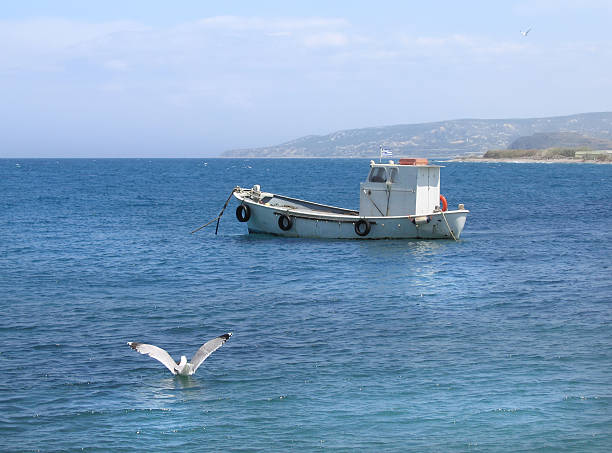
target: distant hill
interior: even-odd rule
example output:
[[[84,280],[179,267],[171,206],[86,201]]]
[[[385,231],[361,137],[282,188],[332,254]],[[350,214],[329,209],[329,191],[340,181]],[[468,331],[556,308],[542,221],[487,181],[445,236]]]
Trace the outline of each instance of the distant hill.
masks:
[[[415,156],[433,158],[452,157],[471,154],[482,155],[488,150],[505,148],[521,137],[542,133],[571,133],[589,136],[595,139],[612,140],[612,111],[602,113],[589,113],[558,117],[519,119],[465,119],[426,123],[364,128],[339,131],[326,135],[311,135],[273,146],[225,151],[222,155],[226,157],[353,157],[372,158],[378,156],[380,144],[393,151],[394,156]]]
[[[542,132],[528,136],[520,137],[512,142],[508,147],[508,149],[516,150],[521,149],[537,149],[560,148],[582,148],[595,150],[602,149],[612,149],[612,140],[599,138],[594,138],[573,132]]]

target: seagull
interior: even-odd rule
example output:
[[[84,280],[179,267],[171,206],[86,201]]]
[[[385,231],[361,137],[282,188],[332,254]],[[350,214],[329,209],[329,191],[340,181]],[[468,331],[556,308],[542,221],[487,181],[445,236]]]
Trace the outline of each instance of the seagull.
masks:
[[[128,342],[127,344],[133,349],[142,354],[148,355],[153,358],[159,361],[170,370],[173,375],[189,376],[194,374],[198,368],[207,357],[219,348],[232,336],[232,331],[205,342],[194,355],[191,362],[187,362],[186,356],[182,356],[178,364],[174,361],[168,352],[163,349],[153,345],[136,342]]]
[[[526,37],[527,35],[531,30],[531,28],[527,29],[526,31],[522,31],[520,32],[522,36]]]

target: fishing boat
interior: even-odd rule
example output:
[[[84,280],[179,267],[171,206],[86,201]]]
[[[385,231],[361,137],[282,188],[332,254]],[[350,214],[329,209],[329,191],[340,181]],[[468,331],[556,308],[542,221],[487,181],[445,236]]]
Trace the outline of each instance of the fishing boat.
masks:
[[[358,211],[318,203],[262,191],[259,184],[249,188],[236,187],[232,194],[240,203],[236,210],[236,219],[247,224],[249,233],[269,234],[288,237],[343,239],[451,239],[458,240],[464,227],[468,212],[461,203],[456,210],[449,210],[446,198],[440,192],[440,165],[430,165],[426,159],[405,158],[395,162],[391,160],[386,163],[371,161],[368,176],[360,185],[360,203]]]

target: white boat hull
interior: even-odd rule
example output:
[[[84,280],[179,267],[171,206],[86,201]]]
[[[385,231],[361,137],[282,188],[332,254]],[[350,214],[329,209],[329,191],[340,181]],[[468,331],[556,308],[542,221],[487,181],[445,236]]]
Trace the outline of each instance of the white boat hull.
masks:
[[[244,206],[248,206],[249,215],[246,221],[249,233],[269,234],[288,237],[340,239],[459,239],[469,211],[465,209],[445,212],[437,211],[426,215],[366,217],[359,216],[357,212],[284,197],[280,197],[280,203],[274,194],[258,194],[254,198],[251,189],[241,189],[233,194]],[[285,216],[290,220],[283,225],[278,222],[281,216]],[[290,224],[288,230],[280,227],[286,227]],[[301,207],[300,202],[306,204]]]

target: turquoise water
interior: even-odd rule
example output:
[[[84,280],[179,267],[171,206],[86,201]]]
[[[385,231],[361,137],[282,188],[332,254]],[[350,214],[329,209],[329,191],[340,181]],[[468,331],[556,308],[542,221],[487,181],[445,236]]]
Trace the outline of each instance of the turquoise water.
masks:
[[[442,169],[441,186],[451,208],[462,202],[471,210],[461,241],[342,241],[291,239],[246,234],[246,226],[235,219],[233,201],[214,236],[214,225],[192,235],[188,233],[217,215],[232,187],[259,184],[265,190],[349,208],[358,208],[358,185],[369,169],[367,160],[243,160],[235,159],[149,160],[1,160],[0,168],[0,451],[162,451],[175,450],[308,451],[324,449],[339,451],[608,451],[612,450],[612,213],[612,165],[450,163]],[[204,341],[231,330],[235,335],[190,378],[173,377],[161,364],[128,348],[126,341],[144,341],[166,348],[174,357],[191,356]]]

